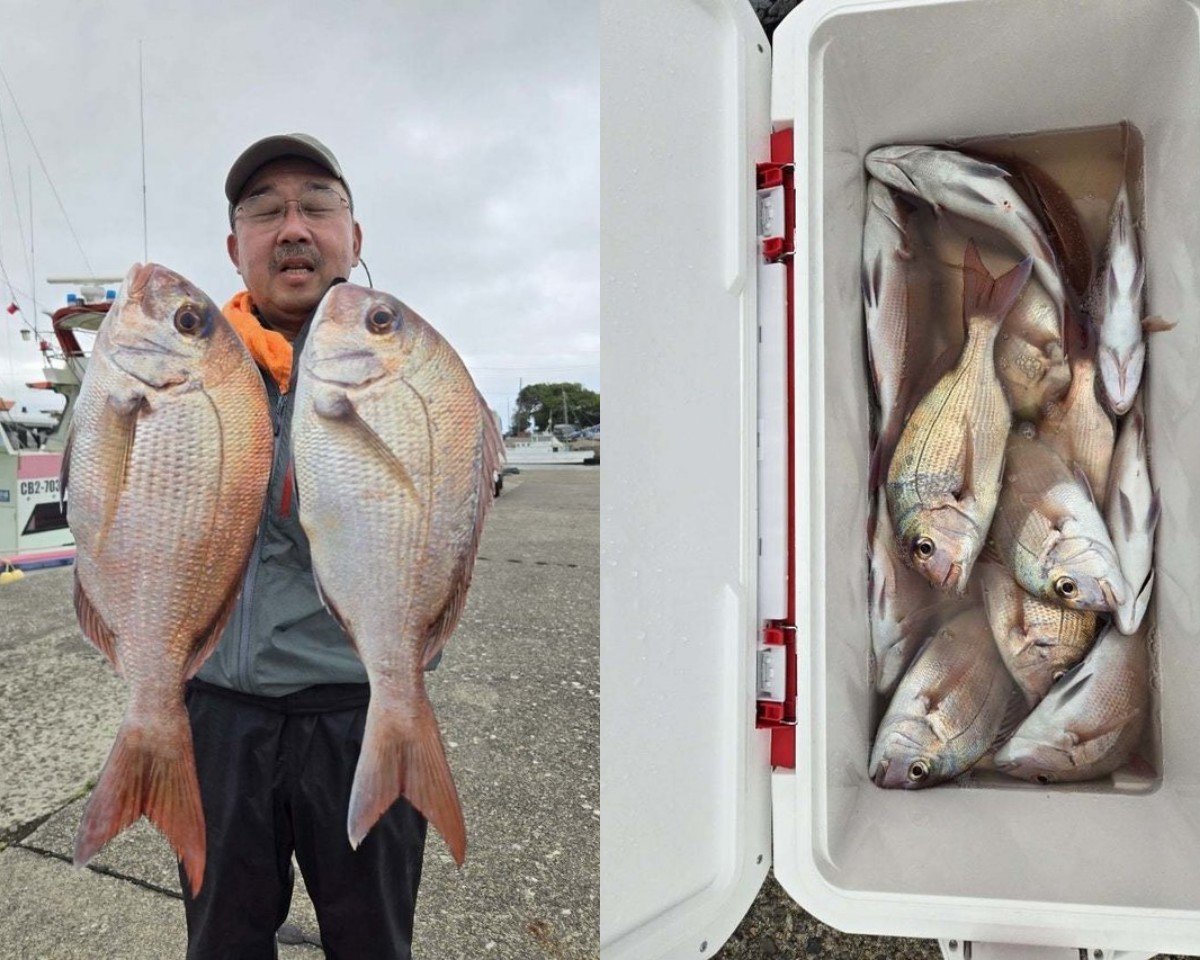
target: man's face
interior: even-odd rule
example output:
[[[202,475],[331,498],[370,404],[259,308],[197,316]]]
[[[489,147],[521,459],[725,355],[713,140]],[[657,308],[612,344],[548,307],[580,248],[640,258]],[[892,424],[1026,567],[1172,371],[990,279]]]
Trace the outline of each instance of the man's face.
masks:
[[[253,300],[266,319],[295,334],[306,321],[335,277],[348,278],[351,268],[359,263],[362,231],[347,207],[340,206],[335,214],[317,219],[304,217],[298,203],[287,203],[282,222],[261,223],[235,210],[234,231],[228,238],[227,249]],[[298,200],[306,196],[347,197],[341,184],[320,166],[300,158],[285,158],[263,165],[247,183],[237,204],[244,204],[253,198],[268,198],[283,201]]]

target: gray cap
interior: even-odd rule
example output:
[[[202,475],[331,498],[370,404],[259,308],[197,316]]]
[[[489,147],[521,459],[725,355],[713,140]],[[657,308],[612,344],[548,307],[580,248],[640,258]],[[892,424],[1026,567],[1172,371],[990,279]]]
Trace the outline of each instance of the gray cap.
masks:
[[[229,203],[229,215],[232,223],[234,208],[241,196],[243,190],[256,171],[267,163],[286,157],[298,157],[309,160],[325,169],[342,183],[353,208],[353,199],[339,164],[332,151],[314,137],[301,133],[274,135],[259,140],[243,151],[231,167],[225,182],[225,194]]]

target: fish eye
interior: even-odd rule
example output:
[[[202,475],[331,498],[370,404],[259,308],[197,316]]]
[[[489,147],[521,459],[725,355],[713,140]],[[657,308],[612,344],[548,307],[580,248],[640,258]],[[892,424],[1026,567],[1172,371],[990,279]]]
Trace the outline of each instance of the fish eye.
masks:
[[[188,336],[194,336],[201,330],[203,323],[202,315],[195,305],[186,302],[177,309],[174,319],[175,328],[181,333]]]
[[[1064,676],[1066,671],[1062,670],[1058,670],[1053,673],[1052,678],[1052,682],[1056,683]]]
[[[367,327],[370,332],[377,334],[388,333],[393,327],[397,318],[392,311],[384,307],[376,307],[370,313],[367,320]]]
[[[910,766],[908,772],[908,779],[913,782],[920,782],[927,778],[929,774],[929,765],[923,760],[916,760]]]
[[[1078,587],[1074,580],[1069,577],[1061,577],[1055,583],[1054,588],[1059,597],[1066,599],[1072,599],[1076,597],[1078,592]]]
[[[929,559],[935,554],[935,545],[932,539],[928,537],[922,537],[917,539],[914,545],[913,550],[914,555],[920,559]]]

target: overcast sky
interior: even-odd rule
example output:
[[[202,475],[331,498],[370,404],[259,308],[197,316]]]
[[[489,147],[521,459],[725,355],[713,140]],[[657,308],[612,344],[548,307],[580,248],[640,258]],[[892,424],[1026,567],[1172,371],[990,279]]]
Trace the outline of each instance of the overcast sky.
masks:
[[[228,229],[222,182],[236,154],[261,136],[298,130],[311,133],[333,148],[352,188],[374,286],[394,294],[432,323],[463,356],[490,405],[506,418],[520,381],[577,381],[599,391],[598,149],[598,21],[593,0],[514,0],[449,3],[427,0],[314,5],[218,1],[183,5],[117,0],[100,6],[53,0],[32,5],[5,0],[0,62],[29,133],[1,83],[0,102],[12,168],[0,153],[0,254],[26,318],[33,320],[32,291],[40,310],[65,303],[65,290],[44,284],[46,277],[88,273],[121,276],[143,255],[137,40],[143,41],[149,258],[185,275],[221,304],[241,286],[224,248]],[[19,336],[20,320],[0,310],[0,395],[45,406],[38,394],[13,384],[41,378],[39,353]],[[36,286],[30,283],[29,171]],[[351,281],[366,283],[360,267]]]

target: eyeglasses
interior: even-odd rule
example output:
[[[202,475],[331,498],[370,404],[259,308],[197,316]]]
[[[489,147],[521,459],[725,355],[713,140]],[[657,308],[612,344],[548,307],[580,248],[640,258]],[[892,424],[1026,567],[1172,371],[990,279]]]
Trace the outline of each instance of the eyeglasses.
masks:
[[[308,222],[314,224],[330,221],[349,206],[349,201],[333,190],[308,190],[297,199],[286,200],[271,194],[262,194],[249,198],[235,208],[235,216],[254,227],[274,227],[283,223],[288,205],[293,203],[297,204],[300,216]]]

